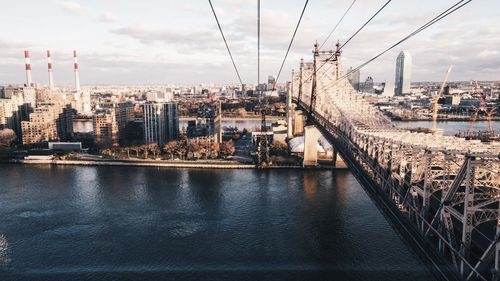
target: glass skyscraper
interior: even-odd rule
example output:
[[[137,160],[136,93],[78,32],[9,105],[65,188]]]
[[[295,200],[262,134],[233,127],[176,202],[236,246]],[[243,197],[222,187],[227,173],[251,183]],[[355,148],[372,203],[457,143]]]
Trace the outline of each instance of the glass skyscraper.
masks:
[[[395,81],[395,96],[401,96],[410,93],[411,73],[412,58],[409,52],[405,50],[400,53],[397,58],[396,66]]]

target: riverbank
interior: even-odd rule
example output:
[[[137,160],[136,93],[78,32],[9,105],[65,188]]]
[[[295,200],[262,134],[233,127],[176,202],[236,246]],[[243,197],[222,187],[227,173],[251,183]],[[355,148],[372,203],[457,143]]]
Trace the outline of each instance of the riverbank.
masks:
[[[95,160],[67,160],[33,159],[17,159],[15,160],[8,160],[0,161],[0,163],[35,165],[61,165],[84,166],[122,166],[145,167],[156,167],[179,168],[212,169],[258,169],[254,164],[236,162],[234,161],[209,160],[201,161],[185,161],[153,160],[143,160],[139,159],[129,160],[115,160],[111,159]],[[289,165],[285,166],[273,166],[265,167],[265,169],[345,169],[349,168],[343,163],[337,163],[337,167],[330,165],[321,165],[314,167],[306,167]]]
[[[11,160],[7,163],[21,164],[50,165],[68,165],[91,166],[125,166],[148,167],[159,167],[182,168],[201,168],[224,169],[251,169],[255,168],[255,165],[242,163],[223,161],[206,161],[200,162],[196,161],[175,161],[153,160],[142,160],[138,159],[130,160],[115,160],[111,159],[95,160],[59,160],[32,159],[28,160]]]

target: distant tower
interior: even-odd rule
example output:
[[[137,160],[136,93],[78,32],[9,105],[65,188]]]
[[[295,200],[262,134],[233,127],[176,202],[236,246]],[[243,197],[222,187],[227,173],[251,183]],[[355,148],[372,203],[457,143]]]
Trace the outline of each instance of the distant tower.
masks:
[[[358,69],[354,70],[351,68],[353,67],[349,68],[348,73],[350,73],[347,78],[348,78],[348,80],[352,86],[356,91],[360,91],[360,70]]]
[[[31,66],[30,61],[29,52],[30,51],[26,50],[24,52],[25,61],[26,75],[27,81],[27,85],[28,87],[32,85],[33,83],[32,84]]]
[[[49,82],[49,86],[50,90],[54,90],[54,85],[53,74],[52,65],[51,54],[50,50],[47,50],[47,58],[48,68]]]
[[[401,96],[410,93],[411,74],[412,60],[411,56],[409,52],[405,50],[400,53],[397,58],[396,66],[395,81],[395,96]]]

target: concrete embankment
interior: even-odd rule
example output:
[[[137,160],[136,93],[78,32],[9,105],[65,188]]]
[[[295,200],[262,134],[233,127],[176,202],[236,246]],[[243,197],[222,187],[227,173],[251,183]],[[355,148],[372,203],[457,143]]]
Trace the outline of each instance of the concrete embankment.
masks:
[[[65,165],[88,166],[120,166],[143,167],[156,167],[179,168],[189,168],[212,169],[258,169],[254,164],[252,164],[224,161],[183,161],[166,161],[144,160],[113,160],[109,159],[103,160],[60,160],[38,159],[27,159],[23,160],[12,160],[0,161],[0,163],[22,164],[33,165]],[[273,166],[266,167],[263,169],[323,169],[327,170],[334,169],[348,169],[345,165],[336,164],[339,166],[327,165],[321,165],[314,167],[307,167],[287,165]]]
[[[189,162],[181,161],[183,162],[159,161],[140,161],[112,160],[16,160],[9,163],[30,164],[40,164],[63,165],[99,166],[127,166],[150,167],[159,167],[182,168],[202,168],[225,169],[252,169],[256,166],[252,164],[237,163],[211,162]]]

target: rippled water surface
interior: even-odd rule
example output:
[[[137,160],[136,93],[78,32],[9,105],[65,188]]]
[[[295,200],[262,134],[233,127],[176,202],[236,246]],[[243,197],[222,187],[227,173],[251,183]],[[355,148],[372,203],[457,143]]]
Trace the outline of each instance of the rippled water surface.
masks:
[[[349,171],[256,170],[201,170],[125,167],[63,167],[8,165],[0,165],[0,280],[431,280],[432,278],[422,263],[396,233]]]

